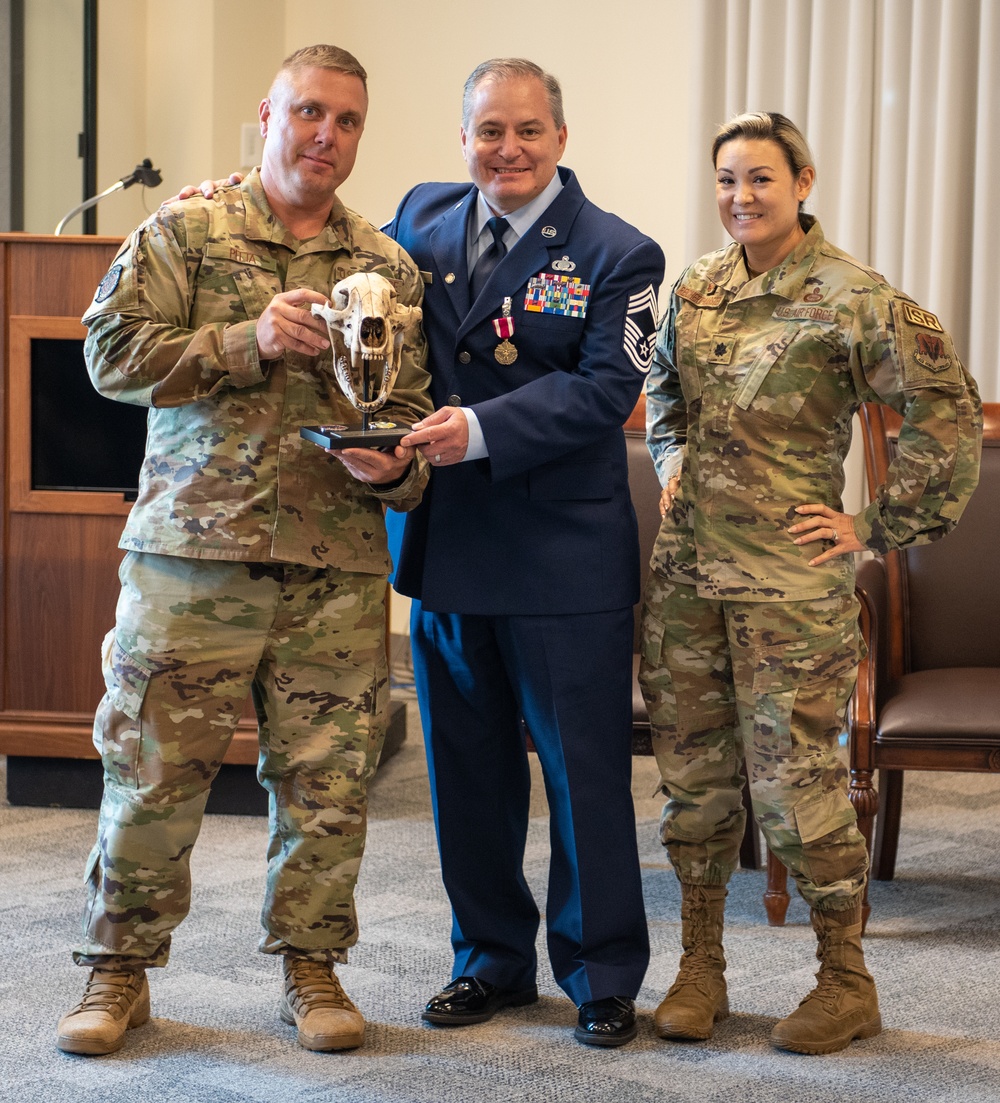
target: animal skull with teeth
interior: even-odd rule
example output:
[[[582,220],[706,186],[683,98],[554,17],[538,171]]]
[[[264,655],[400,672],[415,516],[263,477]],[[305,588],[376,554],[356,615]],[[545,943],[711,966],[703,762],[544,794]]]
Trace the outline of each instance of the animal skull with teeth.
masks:
[[[402,349],[407,332],[418,324],[422,315],[420,308],[398,304],[395,287],[388,279],[375,273],[363,272],[353,274],[339,281],[330,292],[330,304],[313,304],[310,311],[326,321],[333,351],[334,373],[341,390],[356,409],[366,414],[376,411],[385,404],[400,369]],[[373,361],[382,361],[381,374],[376,393],[372,396],[370,376]]]

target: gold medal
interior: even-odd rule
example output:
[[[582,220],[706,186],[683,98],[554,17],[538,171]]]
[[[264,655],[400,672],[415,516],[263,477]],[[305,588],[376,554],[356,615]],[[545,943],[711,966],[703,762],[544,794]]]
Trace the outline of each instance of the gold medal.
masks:
[[[517,359],[518,353],[516,347],[509,340],[505,339],[496,346],[494,352],[494,356],[498,363],[506,366],[511,364]]]

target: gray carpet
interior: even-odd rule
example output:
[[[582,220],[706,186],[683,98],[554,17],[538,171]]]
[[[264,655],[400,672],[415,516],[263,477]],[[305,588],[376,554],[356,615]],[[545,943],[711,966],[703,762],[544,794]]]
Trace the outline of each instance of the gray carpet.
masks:
[[[650,759],[636,759],[635,793],[654,957],[640,997],[641,1031],[637,1041],[617,1051],[582,1047],[571,1038],[576,1015],[542,967],[538,1004],[502,1013],[490,1023],[451,1031],[420,1024],[418,1010],[449,974],[448,913],[437,870],[424,760],[414,716],[408,742],[376,779],[370,835],[359,894],[363,938],[340,975],[370,1024],[366,1046],[348,1054],[313,1054],[296,1045],[293,1030],[278,1020],[278,963],[256,952],[266,826],[255,817],[209,817],[193,859],[195,890],[192,914],[175,936],[171,965],[151,974],[153,1020],[130,1034],[125,1050],[104,1059],[59,1054],[53,1045],[55,1021],[78,997],[84,975],[67,956],[77,930],[83,865],[95,831],[96,812],[0,807],[0,838],[5,855],[0,870],[0,1099],[28,1103],[326,1103],[462,1103],[631,1101],[731,1103],[829,1103],[851,1101],[994,1103],[1000,1098],[1000,932],[1000,779],[974,775],[909,775],[897,880],[873,885],[867,953],[879,983],[886,1032],[829,1058],[776,1053],[767,1043],[771,1026],[811,988],[814,942],[803,903],[794,899],[786,929],[767,928],[761,898],[764,874],[744,871],[734,879],[726,918],[732,1016],[705,1043],[671,1044],[654,1038],[650,1015],[672,978],[679,952],[678,891],[656,837],[655,769]],[[541,795],[531,823],[526,869],[536,894],[543,888],[547,862],[547,819]]]

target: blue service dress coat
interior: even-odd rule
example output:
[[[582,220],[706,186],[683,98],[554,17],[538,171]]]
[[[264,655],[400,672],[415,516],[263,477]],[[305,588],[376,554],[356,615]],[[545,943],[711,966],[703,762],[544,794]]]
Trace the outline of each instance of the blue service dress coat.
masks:
[[[425,281],[424,316],[433,404],[472,407],[482,428],[489,457],[435,469],[420,507],[394,519],[395,588],[414,600],[412,640],[444,877],[454,913],[455,975],[476,975],[503,987],[522,988],[534,983],[534,937],[539,917],[521,872],[530,783],[520,719],[526,720],[545,774],[553,836],[547,916],[550,961],[557,980],[576,1003],[637,992],[648,958],[631,797],[631,611],[641,587],[637,527],[629,492],[623,424],[636,403],[651,361],[656,325],[656,297],[665,262],[654,241],[586,199],[573,173],[560,168],[563,190],[496,267],[475,303],[470,301],[466,232],[478,191],[468,184],[421,184],[406,194],[387,230],[415,259]],[[495,354],[507,299],[517,359],[504,364]]]

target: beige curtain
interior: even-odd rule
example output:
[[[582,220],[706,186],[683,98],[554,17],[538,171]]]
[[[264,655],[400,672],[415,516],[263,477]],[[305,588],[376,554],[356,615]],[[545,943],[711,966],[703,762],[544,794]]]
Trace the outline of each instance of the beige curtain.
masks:
[[[696,18],[689,193],[692,201],[686,242],[691,259],[726,242],[715,208],[709,148],[716,126],[741,110],[783,111],[804,130],[817,162],[818,182],[808,207],[819,216],[829,240],[875,268],[941,318],[988,401],[1000,401],[1000,280],[986,258],[1000,240],[1000,3],[996,0],[701,0]]]

